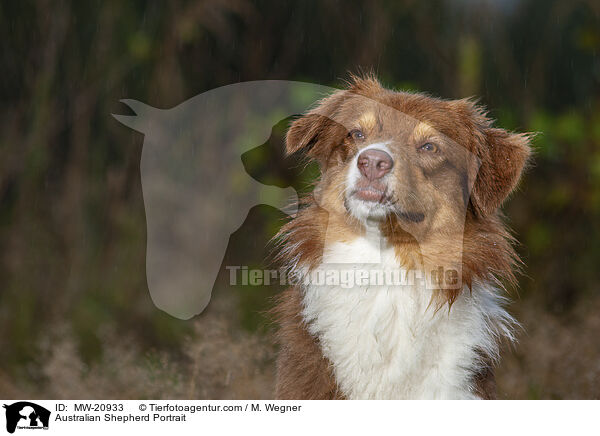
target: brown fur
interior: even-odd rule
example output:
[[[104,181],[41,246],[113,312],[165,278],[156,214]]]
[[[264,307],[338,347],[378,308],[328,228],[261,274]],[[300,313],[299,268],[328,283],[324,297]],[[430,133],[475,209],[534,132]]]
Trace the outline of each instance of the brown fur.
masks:
[[[424,265],[450,265],[456,260],[452,253],[462,252],[462,280],[470,287],[474,281],[489,281],[515,283],[513,270],[518,259],[511,245],[513,239],[503,225],[497,209],[517,184],[522,170],[529,156],[528,135],[510,133],[494,127],[481,108],[470,100],[447,101],[418,94],[392,92],[384,89],[374,78],[354,78],[347,90],[337,92],[323,101],[314,109],[293,123],[287,135],[287,152],[292,153],[303,150],[309,158],[317,160],[321,166],[322,176],[313,194],[302,200],[299,214],[282,228],[278,236],[281,248],[276,257],[286,265],[301,264],[313,268],[320,262],[326,237],[341,241],[351,239],[361,234],[361,226],[334,201],[339,195],[339,184],[344,174],[344,162],[357,151],[356,145],[349,140],[347,126],[338,121],[355,117],[367,131],[381,129],[377,119],[384,107],[391,107],[419,121],[418,131],[427,131],[430,126],[463,147],[482,162],[479,171],[467,165],[464,169],[465,179],[470,180],[473,187],[466,204],[466,218],[462,238],[453,238],[431,227],[418,243],[394,215],[381,224],[381,232],[395,248],[399,259],[405,266]],[[340,398],[329,363],[323,356],[317,340],[308,333],[301,317],[302,302],[300,289],[292,288],[282,294],[275,309],[279,326],[278,341],[281,347],[277,370],[278,376],[276,397],[282,399],[327,399]],[[495,398],[495,383],[491,356],[482,356],[487,363],[474,378],[478,394],[483,398]],[[342,105],[358,95],[385,106],[367,114],[359,100],[342,114]],[[447,303],[449,308],[459,295],[460,289],[439,289],[438,309]],[[440,213],[437,224],[443,229],[452,228],[452,215]]]
[[[492,400],[497,399],[497,389],[494,371],[494,362],[483,355],[484,363],[479,371],[473,375],[473,380],[475,388],[475,392],[482,400]]]

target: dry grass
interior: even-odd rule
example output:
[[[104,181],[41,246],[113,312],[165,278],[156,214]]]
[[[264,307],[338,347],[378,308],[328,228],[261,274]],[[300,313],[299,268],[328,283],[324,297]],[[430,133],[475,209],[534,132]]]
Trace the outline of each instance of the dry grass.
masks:
[[[42,351],[45,356],[42,371],[47,382],[40,385],[33,385],[21,379],[11,383],[11,378],[0,372],[0,392],[5,398],[100,399],[265,399],[272,396],[274,375],[274,346],[262,335],[254,335],[240,329],[234,315],[235,300],[230,296],[218,298],[210,306],[216,310],[208,310],[194,321],[194,332],[184,342],[184,357],[175,357],[164,352],[143,349],[131,338],[108,328],[98,334],[102,342],[103,353],[100,359],[88,365],[81,360],[73,334],[65,327],[50,329],[54,332],[42,339]]]
[[[519,309],[516,315],[526,329],[520,336],[519,343],[514,351],[505,350],[503,361],[498,373],[498,381],[501,398],[518,399],[600,399],[600,297],[596,297],[575,308],[567,317],[561,318],[551,315],[543,310],[534,300],[524,301],[514,305]]]

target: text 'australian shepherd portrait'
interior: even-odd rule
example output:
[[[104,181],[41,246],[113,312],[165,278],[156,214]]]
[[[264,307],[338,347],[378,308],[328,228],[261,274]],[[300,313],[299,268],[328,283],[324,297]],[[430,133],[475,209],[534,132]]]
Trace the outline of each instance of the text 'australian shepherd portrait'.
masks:
[[[353,78],[347,88],[324,98],[314,109],[294,120],[286,135],[286,147],[289,154],[297,153],[319,163],[321,174],[312,193],[301,200],[299,212],[282,228],[277,237],[276,259],[285,267],[294,285],[280,295],[274,313],[279,326],[276,395],[277,399],[492,399],[497,397],[493,370],[498,361],[500,343],[513,340],[517,322],[505,311],[505,285],[515,286],[514,270],[519,261],[512,247],[514,241],[502,222],[499,207],[517,185],[530,156],[530,136],[495,128],[483,109],[471,100],[445,100],[421,94],[387,90],[373,77]]]

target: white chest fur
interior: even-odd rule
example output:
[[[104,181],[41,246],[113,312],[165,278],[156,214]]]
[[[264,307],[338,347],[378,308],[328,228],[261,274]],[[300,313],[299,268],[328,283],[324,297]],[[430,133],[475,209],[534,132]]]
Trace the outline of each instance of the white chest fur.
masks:
[[[478,349],[492,356],[497,354],[496,336],[500,334],[510,335],[510,326],[514,322],[501,306],[501,299],[492,287],[478,285],[471,293],[463,291],[448,313],[447,306],[436,312],[433,307],[429,307],[432,292],[417,285],[354,286],[350,288],[336,284],[312,284],[304,285],[304,304],[303,315],[310,333],[318,337],[324,354],[331,361],[336,382],[348,399],[476,399],[471,380],[480,363]],[[380,250],[378,246],[365,238],[360,238],[350,243],[333,243],[326,248],[322,265],[318,269],[325,271],[349,269],[399,268],[392,248]],[[366,266],[362,262],[379,258],[380,262]]]

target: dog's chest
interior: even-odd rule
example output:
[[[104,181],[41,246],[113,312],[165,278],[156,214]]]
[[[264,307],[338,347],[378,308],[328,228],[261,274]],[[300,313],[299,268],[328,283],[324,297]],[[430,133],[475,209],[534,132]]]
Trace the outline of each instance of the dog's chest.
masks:
[[[346,397],[351,399],[452,398],[474,398],[471,382],[472,374],[477,364],[477,348],[489,347],[485,317],[473,298],[463,295],[458,299],[449,313],[446,307],[436,312],[429,304],[432,293],[421,286],[385,282],[381,285],[365,284],[364,273],[373,278],[373,271],[399,269],[392,249],[379,250],[378,245],[362,238],[348,244],[336,243],[327,247],[322,265],[318,269],[333,278],[336,270],[340,272],[340,283],[315,283],[304,286],[304,304],[303,315],[310,333],[318,337],[323,353],[332,363],[336,382]],[[348,279],[351,271],[367,271],[360,273],[364,280]]]

